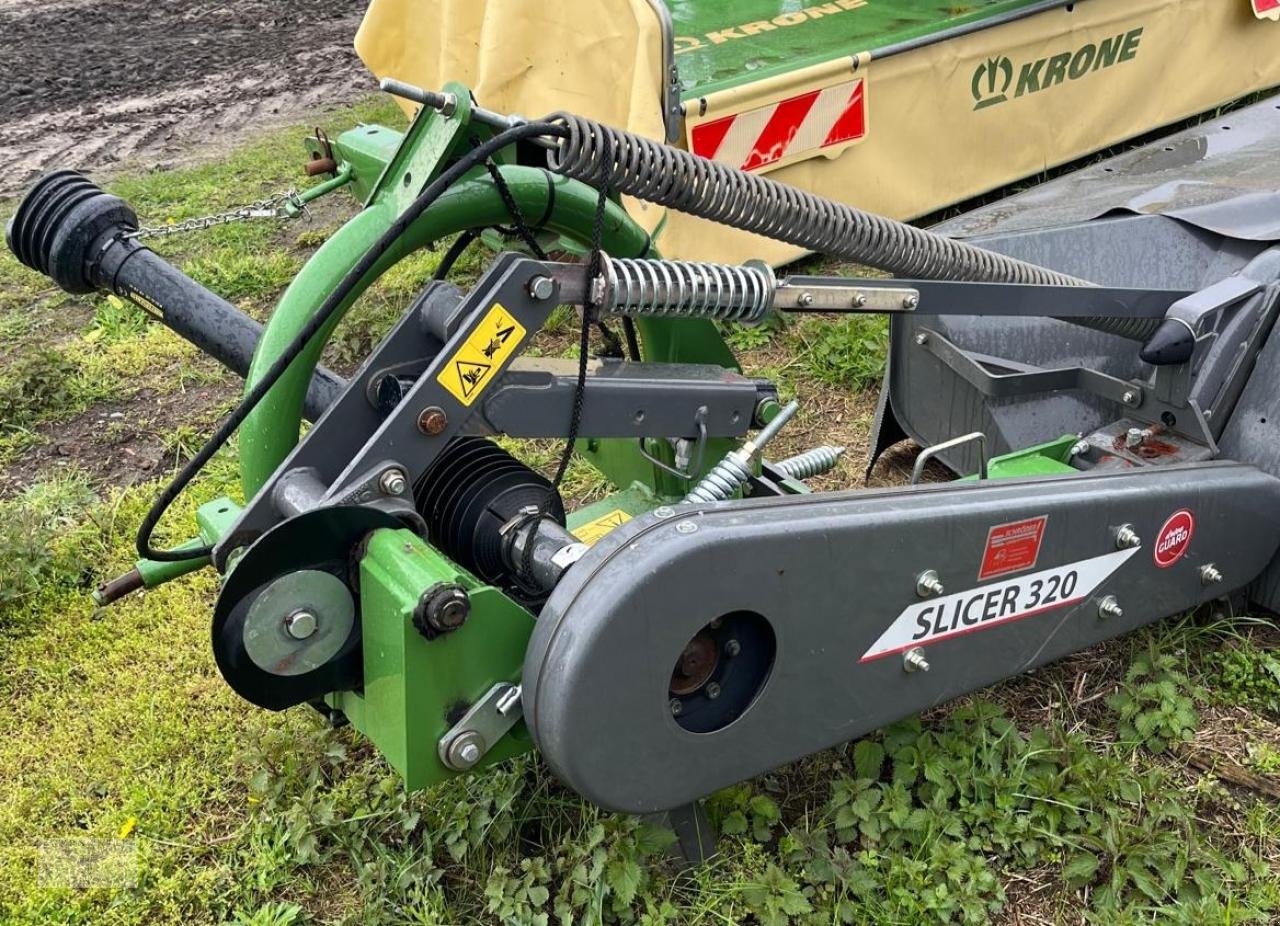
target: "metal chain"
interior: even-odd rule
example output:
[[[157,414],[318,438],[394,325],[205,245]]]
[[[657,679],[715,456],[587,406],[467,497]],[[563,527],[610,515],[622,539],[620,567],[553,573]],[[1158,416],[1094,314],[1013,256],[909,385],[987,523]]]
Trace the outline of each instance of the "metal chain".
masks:
[[[158,238],[256,219],[282,219],[293,218],[306,213],[306,207],[296,190],[291,189],[272,196],[223,212],[196,217],[179,222],[157,226],[143,226],[125,235],[125,239]],[[295,210],[292,214],[284,208],[287,204]]]

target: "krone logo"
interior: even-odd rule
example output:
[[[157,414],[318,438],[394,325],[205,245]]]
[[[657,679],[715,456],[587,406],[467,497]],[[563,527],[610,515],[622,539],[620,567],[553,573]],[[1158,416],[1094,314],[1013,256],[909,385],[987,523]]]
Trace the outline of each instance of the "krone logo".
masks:
[[[973,75],[971,84],[972,94],[976,103],[975,109],[980,109],[1006,101],[1008,92],[1013,82],[1014,68],[1012,61],[1006,56],[990,58],[978,65]]]

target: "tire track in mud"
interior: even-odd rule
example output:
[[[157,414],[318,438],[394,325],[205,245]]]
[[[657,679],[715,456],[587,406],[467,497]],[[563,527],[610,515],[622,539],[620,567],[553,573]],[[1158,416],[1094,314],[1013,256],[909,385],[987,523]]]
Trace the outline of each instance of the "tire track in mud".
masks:
[[[281,0],[231,0],[222,4],[185,0],[145,5],[129,0],[66,3],[37,7],[0,0],[0,74],[0,160],[7,168],[0,176],[0,197],[18,192],[40,173],[59,166],[98,171],[126,160],[163,165],[208,156],[266,127],[296,121],[309,111],[349,102],[376,87],[351,46],[366,0]]]

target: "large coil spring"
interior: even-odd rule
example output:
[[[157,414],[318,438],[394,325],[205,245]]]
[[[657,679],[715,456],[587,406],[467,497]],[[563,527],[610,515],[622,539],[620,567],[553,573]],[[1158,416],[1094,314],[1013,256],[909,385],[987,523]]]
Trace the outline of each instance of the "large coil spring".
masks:
[[[605,292],[600,301],[610,315],[708,318],[750,325],[762,320],[771,306],[777,282],[770,267],[760,262],[736,265],[681,261],[610,258],[606,260],[603,272]]]
[[[789,478],[801,480],[828,472],[836,467],[845,450],[845,447],[819,446],[803,453],[774,463],[774,468]]]
[[[726,500],[750,479],[752,474],[748,467],[750,457],[738,451],[729,453],[710,470],[689,492],[683,500],[688,503],[706,503]]]
[[[547,117],[569,132],[547,155],[551,170],[597,188],[603,188],[820,253],[841,257],[909,278],[1088,286],[1086,281],[864,211],[579,116],[561,112]],[[1071,319],[1085,326],[1139,340],[1149,337],[1160,320],[1097,317]]]

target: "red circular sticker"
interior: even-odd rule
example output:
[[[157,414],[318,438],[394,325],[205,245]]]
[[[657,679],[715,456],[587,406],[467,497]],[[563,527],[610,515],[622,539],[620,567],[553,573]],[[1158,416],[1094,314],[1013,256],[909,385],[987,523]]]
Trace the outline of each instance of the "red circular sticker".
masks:
[[[1164,568],[1170,567],[1180,559],[1187,551],[1194,531],[1194,518],[1190,511],[1183,509],[1176,512],[1169,517],[1159,531],[1156,539],[1154,551],[1154,560],[1157,566]]]

